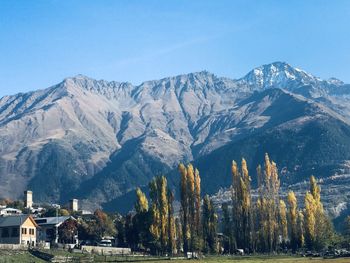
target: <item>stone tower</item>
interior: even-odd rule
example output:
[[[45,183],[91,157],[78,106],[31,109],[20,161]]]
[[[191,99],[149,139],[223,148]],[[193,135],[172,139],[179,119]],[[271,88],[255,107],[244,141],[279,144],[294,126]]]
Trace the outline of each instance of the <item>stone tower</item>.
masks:
[[[69,203],[69,209],[73,211],[78,211],[78,199],[71,199]]]
[[[32,191],[28,190],[26,191],[24,191],[24,204],[25,208],[32,208],[33,204],[33,195]]]

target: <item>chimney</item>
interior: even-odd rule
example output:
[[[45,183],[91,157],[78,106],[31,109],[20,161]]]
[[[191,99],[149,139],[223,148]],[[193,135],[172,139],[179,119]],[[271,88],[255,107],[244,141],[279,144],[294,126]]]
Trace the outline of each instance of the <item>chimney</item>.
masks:
[[[69,209],[73,211],[78,211],[78,199],[71,199],[69,202]]]
[[[32,208],[33,204],[33,195],[32,191],[28,190],[26,191],[24,191],[24,204],[25,208]]]

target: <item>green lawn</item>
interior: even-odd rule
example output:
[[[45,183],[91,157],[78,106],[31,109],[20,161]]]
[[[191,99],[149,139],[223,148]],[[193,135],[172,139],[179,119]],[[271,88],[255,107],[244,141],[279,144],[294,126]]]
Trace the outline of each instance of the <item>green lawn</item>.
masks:
[[[0,263],[43,263],[46,262],[33,256],[27,251],[0,251]]]
[[[313,258],[291,257],[283,257],[277,256],[273,257],[269,256],[265,256],[243,257],[233,257],[221,256],[219,257],[210,257],[193,262],[209,263],[217,262],[222,263],[230,262],[235,263],[268,263],[272,262],[279,263],[279,262],[284,263],[306,263],[304,262],[313,263],[322,263],[326,262],[341,263],[350,263],[350,258],[325,259],[321,258]],[[184,260],[171,260],[172,263],[177,263],[184,262]],[[146,261],[154,263],[159,262],[170,262],[168,261]]]
[[[235,263],[302,263],[322,263],[326,262],[339,263],[350,263],[350,258],[325,259],[321,258],[304,258],[300,257],[280,256],[248,256],[244,257],[232,256],[223,256],[207,257],[203,259],[199,260],[191,260],[191,261],[180,259],[164,260],[148,258],[145,261],[143,258],[133,257],[121,258],[123,257],[102,256],[98,256],[94,255],[94,262],[137,262],[160,263],[164,263],[168,262],[175,263],[194,262],[203,263],[212,263],[216,262],[221,263],[226,263],[230,262]],[[27,251],[19,251],[15,252],[9,251],[0,251],[0,263],[23,263],[41,263],[46,262],[33,256]],[[59,255],[63,256],[64,255],[76,258],[83,256],[84,255],[79,254],[63,252],[54,252],[51,254]]]

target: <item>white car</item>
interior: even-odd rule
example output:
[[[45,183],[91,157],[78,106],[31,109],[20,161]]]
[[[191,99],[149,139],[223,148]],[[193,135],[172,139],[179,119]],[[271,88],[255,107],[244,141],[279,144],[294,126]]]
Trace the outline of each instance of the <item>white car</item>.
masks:
[[[102,240],[98,243],[98,246],[105,247],[112,247],[112,243],[111,240],[104,239]]]

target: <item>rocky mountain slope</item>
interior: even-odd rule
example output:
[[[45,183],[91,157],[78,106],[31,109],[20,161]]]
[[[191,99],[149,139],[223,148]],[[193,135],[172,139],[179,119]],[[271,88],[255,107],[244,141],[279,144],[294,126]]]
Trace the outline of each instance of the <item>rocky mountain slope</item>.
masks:
[[[275,62],[255,69],[239,80],[218,77],[206,71],[145,82],[137,86],[127,83],[99,81],[83,76],[68,78],[56,85],[44,90],[0,98],[0,197],[20,197],[24,189],[31,188],[35,193],[35,200],[40,201],[64,202],[73,197],[84,199],[91,204],[107,204],[110,208],[124,195],[138,186],[146,185],[155,174],[167,174],[172,184],[177,185],[176,165],[180,162],[194,161],[201,169],[203,177],[203,188],[212,193],[229,183],[228,167],[230,159],[245,156],[253,167],[267,150],[280,166],[285,183],[294,183],[303,180],[313,171],[325,177],[346,171],[350,153],[348,145],[350,139],[350,86],[336,79],[322,80],[282,62]]]

